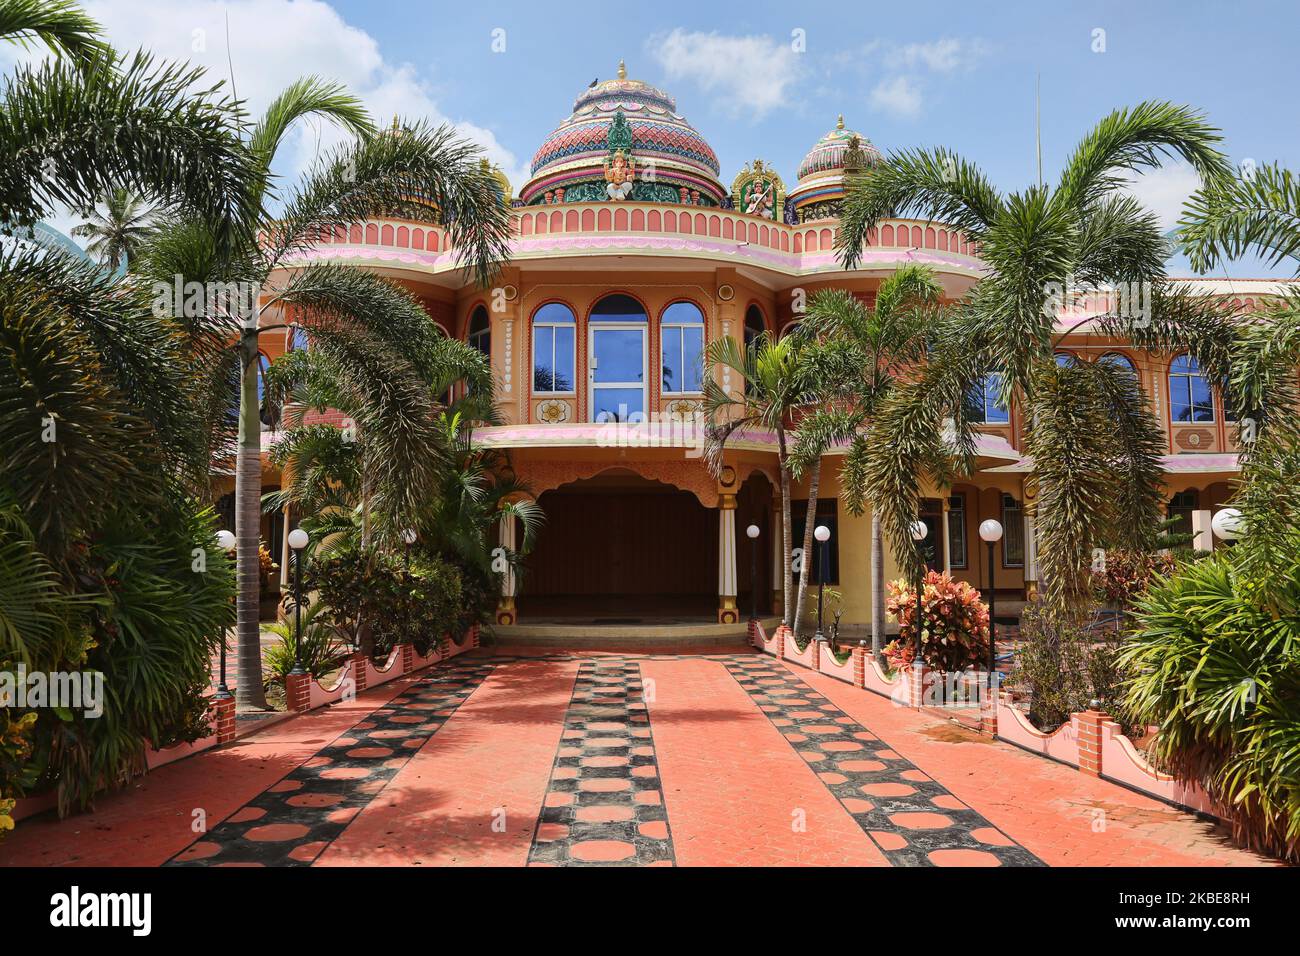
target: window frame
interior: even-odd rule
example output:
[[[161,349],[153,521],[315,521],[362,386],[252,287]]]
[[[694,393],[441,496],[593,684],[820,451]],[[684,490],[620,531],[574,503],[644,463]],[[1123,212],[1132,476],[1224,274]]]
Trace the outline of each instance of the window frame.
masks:
[[[1004,492],[1000,494],[1000,516],[1004,531],[1002,542],[1002,565],[1004,569],[1024,569],[1026,548],[1023,503],[1010,494]],[[1012,540],[1010,532],[1011,528],[1016,528],[1019,534],[1020,556],[1018,561],[1012,559],[1009,552],[1009,546]],[[1015,515],[1014,521],[1008,515]]]
[[[949,567],[953,569],[965,570],[969,568],[968,542],[966,532],[966,492],[955,492],[948,496],[948,540],[947,544]],[[960,549],[961,561],[956,560],[958,552],[953,543],[953,534],[955,530],[960,535],[961,551]],[[954,506],[955,501],[960,503]]]
[[[1219,417],[1216,407],[1215,390],[1199,367],[1199,363],[1189,353],[1182,353],[1171,360],[1167,377],[1167,385],[1169,396],[1169,420],[1174,425],[1213,425],[1218,423]],[[1197,405],[1193,397],[1193,379],[1200,379],[1209,398],[1209,418],[1201,419],[1195,417]],[[1175,416],[1175,379],[1185,384],[1186,405],[1192,417],[1184,420]],[[1185,363],[1185,370],[1175,371],[1175,366],[1181,361]]]
[[[1007,426],[1011,424],[1011,415],[1009,406],[990,405],[991,401],[996,402],[996,398],[989,397],[996,394],[997,389],[990,389],[989,384],[995,377],[1001,379],[1001,372],[988,372],[973,389],[978,387],[980,394],[980,413],[981,417],[977,420],[972,419],[972,424],[978,424],[998,426]],[[998,409],[1005,416],[1005,420],[990,420],[989,415],[990,408]]]
[[[702,395],[704,390],[704,370],[703,359],[706,346],[706,324],[703,311],[691,300],[677,300],[666,305],[661,315],[659,325],[659,381],[661,394],[667,396],[695,396]],[[685,329],[698,329],[700,333],[700,387],[696,389],[671,389],[664,386],[665,354],[665,332],[669,329],[676,329],[680,332],[678,344],[678,356],[684,386],[687,366]],[[699,317],[699,322],[684,322],[668,319],[669,312],[675,305],[688,305]]]
[[[549,302],[541,305],[534,311],[532,319],[531,362],[531,382],[533,395],[564,396],[576,397],[577,359],[577,325],[576,314],[567,304],[560,302]],[[570,346],[570,366],[573,370],[572,379],[569,389],[537,389],[538,331],[547,330],[550,334],[550,344],[552,386],[556,384],[557,368],[556,362],[558,329],[572,329],[572,340]],[[543,312],[551,306],[556,306],[564,310],[569,316],[567,321],[542,317]]]

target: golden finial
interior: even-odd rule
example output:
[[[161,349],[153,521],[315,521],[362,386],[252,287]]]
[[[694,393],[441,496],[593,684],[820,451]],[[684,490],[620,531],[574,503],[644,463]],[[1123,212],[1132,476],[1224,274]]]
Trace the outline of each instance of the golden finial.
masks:
[[[837,130],[844,130],[845,126],[843,114],[842,113],[838,115]]]
[[[620,58],[617,74],[619,80],[626,80],[627,76],[627,73],[624,60]]]

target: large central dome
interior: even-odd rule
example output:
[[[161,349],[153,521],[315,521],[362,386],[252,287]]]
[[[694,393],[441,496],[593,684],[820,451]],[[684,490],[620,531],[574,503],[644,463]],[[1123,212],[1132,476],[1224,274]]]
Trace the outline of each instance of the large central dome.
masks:
[[[718,205],[727,193],[719,180],[719,163],[713,150],[677,110],[672,96],[643,82],[627,78],[625,67],[620,61],[617,78],[595,84],[576,99],[571,115],[543,142],[532,159],[531,178],[520,191],[521,202],[532,205],[550,202],[605,201],[612,198],[607,191],[606,167],[622,150],[625,160],[634,167],[634,180],[626,200]]]

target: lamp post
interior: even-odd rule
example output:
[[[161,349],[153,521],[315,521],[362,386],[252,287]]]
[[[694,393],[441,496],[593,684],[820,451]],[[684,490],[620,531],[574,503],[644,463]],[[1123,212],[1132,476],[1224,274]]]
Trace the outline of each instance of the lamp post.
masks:
[[[223,633],[220,650],[219,679],[219,684],[215,697],[220,698],[227,698],[231,696],[227,682],[227,646],[228,634]],[[228,530],[223,529],[217,532],[216,537],[217,546],[229,554],[234,550],[236,543],[236,536]]]
[[[746,529],[746,534],[751,542],[751,572],[750,576],[751,590],[751,619],[755,621],[758,617],[757,540],[760,534],[760,528],[755,524],[749,524]]]
[[[821,545],[821,551],[818,577],[819,581],[817,626],[815,640],[821,643],[825,643],[826,639],[823,632],[823,611],[824,589],[828,560],[828,543],[832,533],[826,525],[818,525],[814,531],[814,537]]]
[[[928,533],[928,527],[923,520],[918,519],[911,524],[911,536],[916,544],[918,567],[916,582],[915,601],[914,640],[915,648],[913,665],[918,667],[922,662],[922,638],[921,634],[922,620],[922,597],[925,569],[923,543]]]
[[[404,562],[405,570],[409,571],[410,561],[410,549],[417,537],[417,532],[412,528],[406,528],[401,533],[401,537],[404,544]]]
[[[994,686],[994,675],[996,667],[996,631],[995,608],[995,573],[994,569],[995,545],[1003,537],[1004,529],[1000,522],[994,519],[986,519],[979,527],[979,536],[987,543],[989,588],[988,600],[990,623],[990,645],[988,657],[988,685],[991,691]]]
[[[302,551],[309,542],[309,536],[302,528],[296,528],[288,536],[288,543],[294,554],[294,581],[295,637],[295,655],[294,666],[291,673],[298,674],[305,674],[302,659]]]
[[[1224,541],[1225,545],[1232,545],[1246,532],[1246,528],[1241,511],[1235,508],[1224,508],[1214,515],[1211,522],[1211,527],[1214,535]]]

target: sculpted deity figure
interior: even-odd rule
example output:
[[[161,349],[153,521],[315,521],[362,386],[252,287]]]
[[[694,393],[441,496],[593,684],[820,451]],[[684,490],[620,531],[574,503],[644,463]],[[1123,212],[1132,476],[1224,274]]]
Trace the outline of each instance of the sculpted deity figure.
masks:
[[[606,159],[604,175],[607,183],[606,192],[612,201],[624,201],[630,194],[633,187],[635,171],[635,161],[620,149],[615,152],[612,157]]]
[[[761,216],[768,218],[774,218],[773,183],[765,180],[757,180],[752,187],[744,210],[747,214]]]

